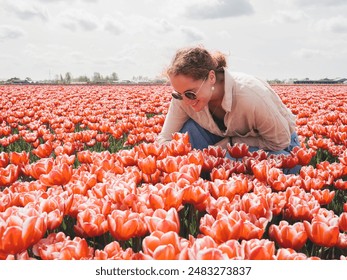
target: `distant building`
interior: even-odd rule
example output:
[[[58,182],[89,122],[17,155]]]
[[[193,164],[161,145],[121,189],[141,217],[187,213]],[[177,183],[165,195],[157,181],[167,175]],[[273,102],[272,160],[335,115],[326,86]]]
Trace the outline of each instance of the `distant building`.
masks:
[[[346,82],[347,80],[346,78],[331,79],[325,78],[326,79],[314,80],[307,79],[301,80],[296,80],[295,79],[294,84],[341,84]]]
[[[26,78],[23,80],[20,79],[16,77],[8,79],[5,83],[8,84],[29,84],[33,83],[32,79],[30,78]]]

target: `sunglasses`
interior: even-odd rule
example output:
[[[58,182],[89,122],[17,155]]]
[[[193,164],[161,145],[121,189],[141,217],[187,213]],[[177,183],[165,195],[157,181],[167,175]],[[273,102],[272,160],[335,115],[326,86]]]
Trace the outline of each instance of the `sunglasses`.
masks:
[[[183,93],[185,97],[191,100],[195,100],[197,97],[197,95],[202,87],[207,78],[207,76],[203,81],[198,90],[195,92],[191,90],[188,90]],[[183,100],[183,98],[182,94],[181,94],[176,91],[175,90],[172,94],[172,97],[179,100]]]

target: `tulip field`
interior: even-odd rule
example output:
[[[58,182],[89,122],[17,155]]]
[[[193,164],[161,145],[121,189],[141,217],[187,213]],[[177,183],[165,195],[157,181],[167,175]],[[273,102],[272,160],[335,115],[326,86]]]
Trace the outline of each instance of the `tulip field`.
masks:
[[[172,87],[164,85],[1,85],[0,90],[0,260],[106,259],[129,260],[218,260],[225,259],[248,260],[260,259],[265,260],[347,260],[347,85],[272,85],[286,105],[296,116],[297,131],[301,146],[294,149],[290,155],[269,155],[264,151],[249,152],[245,144],[228,145],[227,149],[211,146],[203,150],[192,150],[187,134],[175,133],[168,145],[159,145],[155,140],[163,125],[171,98]],[[299,174],[287,174],[283,171],[298,165],[302,166]],[[227,153],[237,160],[226,158]]]

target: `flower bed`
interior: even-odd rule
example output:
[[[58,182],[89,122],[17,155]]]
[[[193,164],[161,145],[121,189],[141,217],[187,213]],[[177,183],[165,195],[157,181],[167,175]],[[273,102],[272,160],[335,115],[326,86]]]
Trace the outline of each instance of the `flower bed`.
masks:
[[[170,100],[170,86],[32,86],[0,86],[0,259],[247,259],[346,259],[347,253],[347,113],[347,86],[273,86],[283,101],[297,117],[297,130],[301,144],[290,156],[269,156],[263,151],[250,153],[246,145],[229,146],[227,150],[211,146],[201,151],[191,149],[187,135],[176,133],[168,146],[160,146],[154,141],[163,124]],[[297,164],[303,166],[298,175],[284,175],[283,170]],[[229,153],[239,161],[232,161],[224,156]]]

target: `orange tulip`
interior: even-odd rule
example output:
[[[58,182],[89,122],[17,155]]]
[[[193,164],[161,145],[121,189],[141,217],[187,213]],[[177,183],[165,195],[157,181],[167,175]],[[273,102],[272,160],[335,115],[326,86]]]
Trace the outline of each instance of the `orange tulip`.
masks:
[[[260,239],[252,239],[247,241],[245,240],[244,239],[241,243],[241,247],[243,251],[245,261],[246,260],[272,260],[276,257],[274,255],[275,251],[275,247],[274,242],[264,239],[258,240]]]
[[[236,219],[228,215],[219,213],[216,219],[210,215],[207,214],[203,217],[201,219],[199,228],[202,233],[211,237],[218,243],[222,243],[232,239],[239,239],[243,228],[244,221],[241,219]]]
[[[40,175],[44,174],[48,174],[52,169],[54,164],[54,159],[52,158],[44,158],[39,160],[34,163],[27,165],[24,167],[24,171],[27,175],[32,177],[37,180],[39,179]]]
[[[335,181],[334,184],[335,188],[341,190],[347,190],[347,181],[341,180],[343,179],[339,179]]]
[[[9,154],[5,152],[1,152],[0,155],[0,168],[6,167],[9,163],[10,159],[9,161]]]
[[[50,141],[45,142],[47,143],[41,144],[36,148],[37,149],[32,150],[32,154],[33,154],[40,158],[46,158],[50,156],[53,150],[52,142]]]
[[[203,237],[192,240],[191,241],[192,244],[187,250],[188,259],[193,260],[223,260],[228,259],[228,255],[221,249],[220,249],[215,241],[209,236],[203,236]]]
[[[272,224],[269,229],[269,235],[271,239],[275,240],[277,244],[281,247],[286,248],[291,248],[297,251],[301,249],[305,244],[307,240],[307,234],[304,227],[303,223],[299,222],[295,223],[296,224],[290,225],[287,221],[283,220],[278,225]]]
[[[307,256],[305,254],[296,252],[294,249],[290,248],[281,248],[277,250],[276,259],[277,260],[307,260]]]
[[[177,233],[172,231],[165,233],[158,231],[153,231],[149,236],[145,237],[142,244],[143,252],[153,259],[158,260],[172,260],[179,259],[180,253],[184,248],[180,239]]]
[[[327,205],[331,203],[334,198],[335,194],[335,191],[329,191],[329,189],[325,189],[323,190],[311,190],[311,192],[312,194],[319,203],[321,205]]]
[[[312,158],[315,154],[315,151],[311,149],[308,149],[295,147],[292,151],[293,154],[297,156],[298,160],[298,164],[304,166],[309,164]]]
[[[67,184],[70,180],[72,176],[72,167],[66,163],[64,163],[60,165],[55,165],[48,174],[44,174],[40,175],[39,180],[40,180],[42,184],[49,186],[58,185],[63,185]]]
[[[128,210],[124,211],[118,210],[114,210],[111,214],[107,216],[108,225],[110,233],[114,237],[118,240],[127,240],[134,237],[140,237],[146,234],[147,230],[147,227],[143,219],[143,216],[137,213],[132,212]]]
[[[226,167],[221,167],[219,168],[213,168],[211,174],[211,180],[214,181],[217,179],[223,180],[227,180],[232,172],[231,171],[224,168]]]
[[[149,175],[154,173],[157,169],[156,159],[155,157],[150,155],[143,159],[138,159],[138,165],[141,171],[146,174]]]
[[[229,259],[241,259],[243,258],[243,254],[242,250],[241,245],[238,241],[233,239],[233,240],[226,241],[226,242],[219,245],[218,247],[223,253],[227,255]]]
[[[104,215],[96,212],[95,210],[87,208],[77,214],[77,223],[74,227],[75,232],[79,235],[82,236],[93,237],[101,235],[105,233],[108,229],[108,224],[107,220]]]
[[[195,206],[198,210],[202,210],[207,202],[210,195],[210,193],[205,189],[201,186],[187,185],[187,186],[183,188],[182,192],[183,192],[182,202],[185,203],[189,203]]]
[[[6,166],[8,167],[2,168],[1,166],[0,171],[0,187],[7,186],[11,185],[13,183],[18,179],[19,175],[19,168],[18,166],[13,164],[10,164]]]
[[[347,212],[344,212],[340,214],[338,222],[339,226],[339,229],[344,232],[347,232]]]
[[[159,231],[165,232],[172,231],[179,233],[180,229],[180,223],[177,211],[175,208],[171,208],[170,210],[166,211],[162,209],[158,209],[153,212],[152,216],[148,216],[144,217],[144,219],[150,232]]]
[[[37,242],[43,237],[45,233],[47,228],[46,223],[47,219],[47,215],[44,213],[40,214],[36,209],[30,207],[20,208],[13,206],[14,207],[7,208],[4,212],[0,213],[0,253],[7,254],[16,254],[21,252],[27,249],[31,246]]]
[[[247,145],[243,143],[235,143],[232,147],[229,142],[227,145],[227,149],[231,157],[238,159],[238,158],[242,158],[246,156],[250,156],[250,154],[248,150],[248,145]]]
[[[47,238],[42,239],[37,243],[33,247],[33,253],[37,256],[44,260],[83,260],[92,259],[93,257],[94,250],[88,246],[87,240],[76,237],[71,240],[70,237],[66,237],[62,231],[58,233],[53,233],[47,236]]]
[[[97,260],[130,260],[133,258],[134,254],[133,250],[130,248],[125,249],[127,250],[123,250],[117,241],[113,241],[105,246],[103,250],[96,250],[95,253],[94,259]]]
[[[169,173],[177,172],[178,171],[180,166],[180,162],[182,161],[182,157],[178,157],[168,156],[158,161],[157,160],[157,165],[158,169],[164,172]]]
[[[329,222],[319,221],[312,219],[311,224],[307,221],[303,221],[308,237],[312,242],[320,246],[328,247],[332,247],[336,245],[338,243],[339,237],[339,228],[338,223],[333,221]]]

